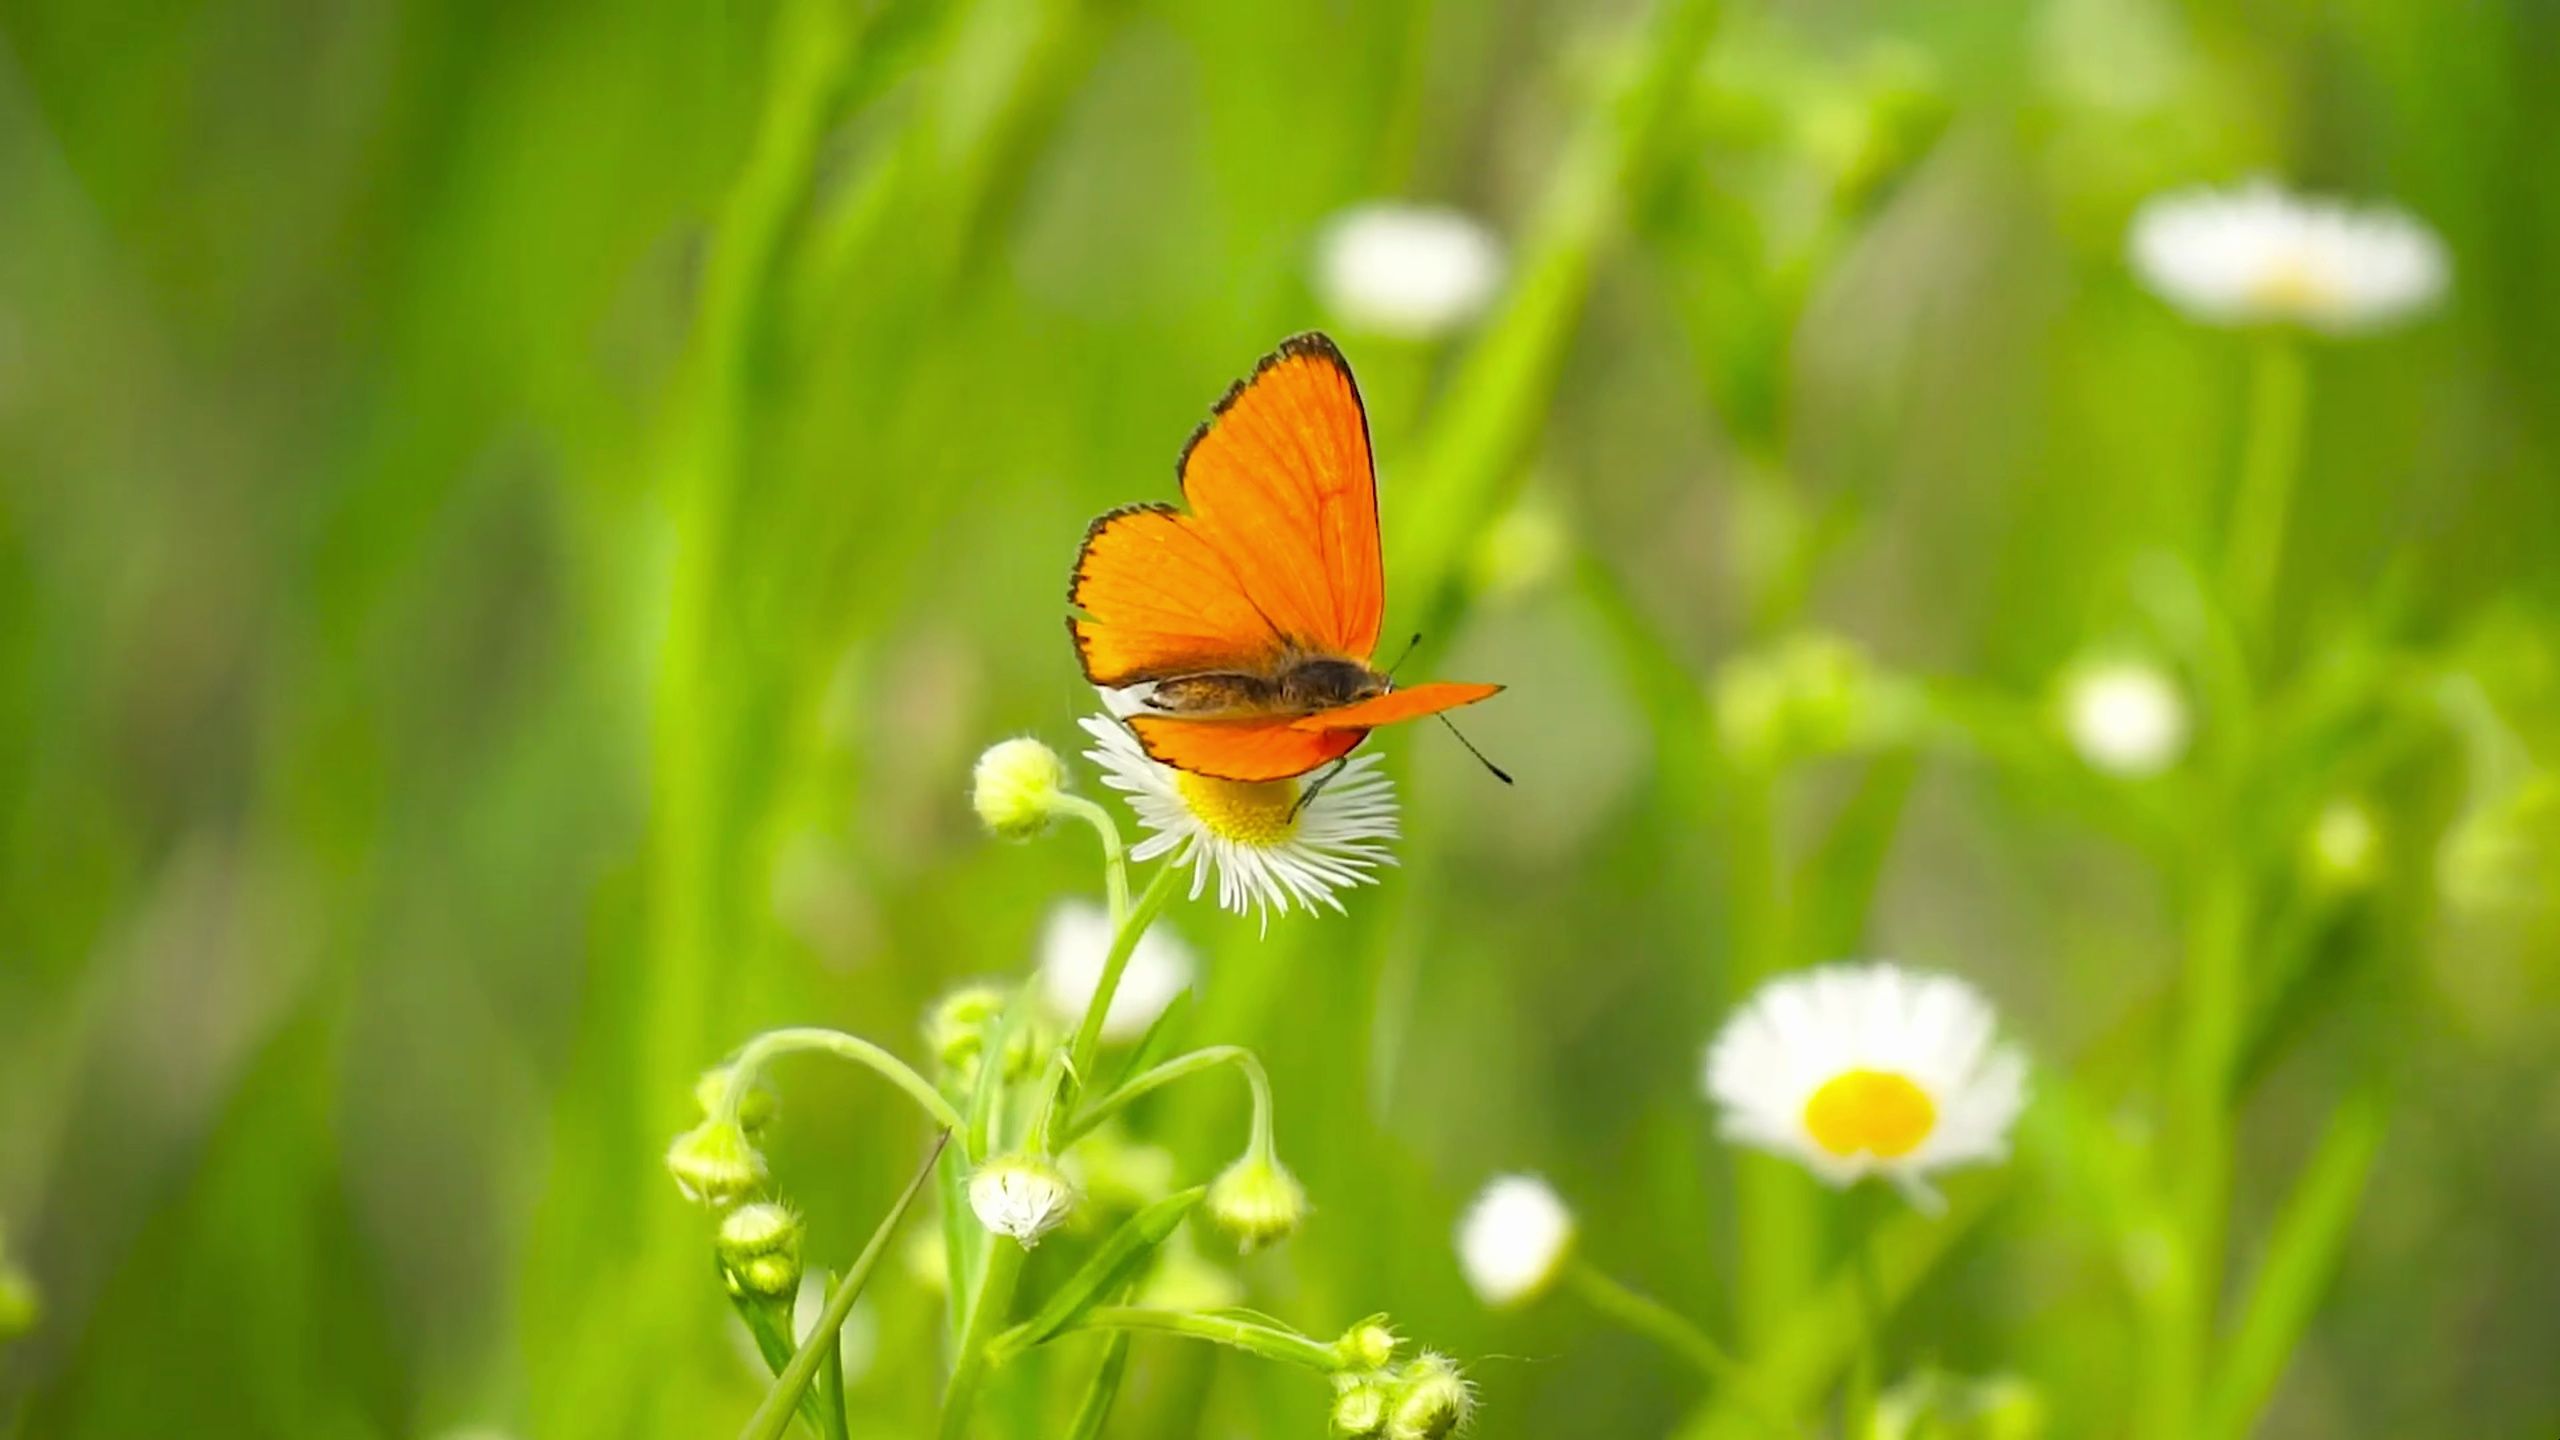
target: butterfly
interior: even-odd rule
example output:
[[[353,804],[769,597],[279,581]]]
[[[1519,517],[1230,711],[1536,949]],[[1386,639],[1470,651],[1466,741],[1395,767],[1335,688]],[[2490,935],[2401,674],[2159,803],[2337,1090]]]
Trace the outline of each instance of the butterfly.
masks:
[[[1161,763],[1215,779],[1266,781],[1301,775],[1348,755],[1375,727],[1436,714],[1490,697],[1499,685],[1439,682],[1400,687],[1373,666],[1386,599],[1375,479],[1365,413],[1349,364],[1328,336],[1308,333],[1289,338],[1228,392],[1183,449],[1176,471],[1187,509],[1160,503],[1127,506],[1104,514],[1089,525],[1069,585],[1069,626],[1086,679],[1108,690],[1143,687],[1126,722],[1147,753]]]

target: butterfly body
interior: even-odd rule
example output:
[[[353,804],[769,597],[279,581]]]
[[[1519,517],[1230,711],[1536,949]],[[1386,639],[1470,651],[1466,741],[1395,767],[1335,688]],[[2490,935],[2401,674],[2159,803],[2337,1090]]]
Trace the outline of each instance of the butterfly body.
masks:
[[[1164,764],[1216,778],[1257,781],[1297,776],[1349,753],[1372,728],[1482,700],[1500,686],[1439,683],[1398,688],[1371,664],[1385,610],[1375,482],[1364,412],[1346,360],[1327,337],[1308,333],[1287,341],[1230,391],[1185,448],[1177,469],[1188,509],[1152,503],[1109,512],[1090,526],[1069,587],[1070,627],[1087,680],[1108,690],[1143,686],[1127,723],[1149,754]]]

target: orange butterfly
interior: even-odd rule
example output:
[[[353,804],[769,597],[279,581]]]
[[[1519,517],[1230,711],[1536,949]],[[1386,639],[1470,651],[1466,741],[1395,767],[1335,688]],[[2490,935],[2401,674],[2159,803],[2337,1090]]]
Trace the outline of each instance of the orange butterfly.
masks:
[[[1087,679],[1099,687],[1149,686],[1128,724],[1147,752],[1159,762],[1214,778],[1256,782],[1300,775],[1346,755],[1374,728],[1487,699],[1502,686],[1435,682],[1400,688],[1371,664],[1383,618],[1384,586],[1375,480],[1364,410],[1350,368],[1330,338],[1313,332],[1289,339],[1230,390],[1185,447],[1176,470],[1189,511],[1158,503],[1125,507],[1100,516],[1088,529],[1071,581],[1069,626]]]

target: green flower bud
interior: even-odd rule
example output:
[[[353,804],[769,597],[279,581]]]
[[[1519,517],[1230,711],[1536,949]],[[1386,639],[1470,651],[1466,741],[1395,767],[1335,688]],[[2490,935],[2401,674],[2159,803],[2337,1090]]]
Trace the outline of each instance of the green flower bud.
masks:
[[[997,1029],[1010,999],[1006,992],[994,986],[970,985],[947,995],[926,1015],[924,1035],[946,1075],[965,1084],[974,1084],[980,1060]],[[1029,1075],[1052,1042],[1050,1032],[1032,1020],[1017,1025],[1005,1049],[1005,1078],[1012,1081]]]
[[[2347,892],[2363,888],[2378,876],[2383,856],[2383,837],[2380,824],[2370,807],[2356,799],[2334,799],[2319,812],[2303,841],[2302,864],[2312,882],[2331,892]]]
[[[724,1207],[762,1184],[768,1173],[764,1157],[754,1148],[740,1124],[709,1119],[678,1136],[668,1149],[665,1164],[684,1195],[697,1202]]]
[[[0,1342],[5,1342],[31,1332],[40,1319],[42,1312],[41,1297],[30,1277],[4,1257],[0,1257]]]
[[[1369,1317],[1355,1324],[1336,1343],[1335,1350],[1345,1370],[1382,1370],[1392,1362],[1399,1341],[1386,1316],[1382,1314]]]
[[[1389,1440],[1445,1440],[1462,1429],[1474,1409],[1473,1387],[1451,1358],[1428,1350],[1406,1364],[1395,1378],[1393,1401],[1385,1433]]]
[[[990,1232],[1012,1238],[1026,1250],[1035,1247],[1040,1239],[1066,1221],[1075,1206],[1075,1192],[1066,1178],[1054,1165],[1029,1155],[1017,1154],[987,1162],[970,1177],[969,1198],[973,1212]]]
[[[972,803],[983,824],[999,838],[1018,841],[1032,839],[1045,831],[1055,815],[1057,798],[1067,781],[1065,766],[1055,751],[1037,739],[1020,737],[997,743],[982,754],[974,769]]]
[[[805,1228],[799,1216],[782,1204],[763,1201],[738,1207],[722,1219],[715,1248],[731,1293],[776,1302],[787,1302],[796,1296],[802,1273],[802,1244]]]
[[[1329,1417],[1332,1434],[1347,1440],[1368,1440],[1381,1434],[1387,1425],[1392,1397],[1387,1385],[1374,1375],[1346,1375],[1336,1376],[1336,1395]]]
[[[1212,1184],[1205,1199],[1211,1221],[1235,1239],[1245,1253],[1282,1240],[1294,1233],[1306,1216],[1309,1207],[1303,1187],[1276,1159],[1261,1155],[1248,1155],[1228,1167]]]

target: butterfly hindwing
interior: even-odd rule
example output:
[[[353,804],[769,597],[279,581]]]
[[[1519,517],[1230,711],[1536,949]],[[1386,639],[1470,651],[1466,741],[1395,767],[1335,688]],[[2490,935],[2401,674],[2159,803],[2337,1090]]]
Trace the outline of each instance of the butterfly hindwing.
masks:
[[[1149,755],[1162,764],[1208,777],[1244,781],[1269,781],[1302,774],[1348,753],[1360,743],[1366,731],[1350,730],[1315,731],[1296,728],[1294,717],[1284,715],[1260,719],[1197,720],[1137,714],[1126,721]]]

